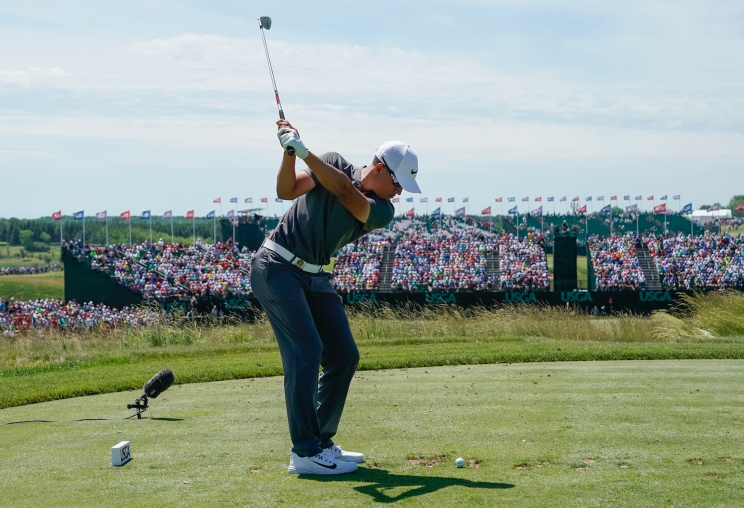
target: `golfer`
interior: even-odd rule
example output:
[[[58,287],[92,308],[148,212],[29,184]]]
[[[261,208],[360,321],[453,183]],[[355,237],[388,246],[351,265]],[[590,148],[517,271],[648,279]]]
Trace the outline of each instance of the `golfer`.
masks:
[[[376,229],[386,227],[394,218],[394,208],[389,200],[404,190],[420,193],[415,180],[418,172],[418,158],[407,144],[397,141],[386,142],[376,151],[372,164],[361,168],[352,165],[336,152],[318,156],[308,151],[296,130],[285,120],[280,120],[278,136],[283,149],[294,148],[295,156],[284,152],[277,178],[277,197],[295,201],[255,254],[251,267],[251,285],[273,328],[282,358],[286,408],[292,444],[289,473],[304,474],[341,474],[355,471],[364,458],[363,454],[343,450],[333,442],[345,403],[349,387],[358,363],[359,355],[340,296],[335,293],[327,274],[322,268],[341,247]],[[295,173],[296,156],[302,158],[308,167],[299,173]]]

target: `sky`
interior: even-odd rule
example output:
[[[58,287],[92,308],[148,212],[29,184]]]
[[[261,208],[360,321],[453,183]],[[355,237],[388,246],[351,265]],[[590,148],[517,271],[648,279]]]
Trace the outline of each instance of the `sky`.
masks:
[[[627,195],[653,197],[669,196],[669,207],[722,203],[744,192],[744,7],[743,1],[627,1],[623,2],[510,0],[406,1],[349,2],[345,1],[143,1],[114,2],[31,0],[0,5],[0,217],[37,218],[61,210],[66,216],[84,209],[87,216],[106,210],[111,217],[125,211],[204,215],[237,196],[241,210],[247,198],[268,197],[270,215],[288,207],[274,202],[276,174],[282,156],[274,125],[278,116],[257,18],[271,15],[274,24],[265,34],[284,111],[313,153],[336,151],[357,166],[370,163],[376,148],[388,139],[406,141],[418,155],[420,195],[413,195],[417,212],[435,209],[435,197],[443,197],[445,214],[467,198],[470,214],[491,206],[494,214],[509,209],[508,197],[515,197],[521,212],[544,204],[546,212],[564,205],[559,198],[596,198]]]

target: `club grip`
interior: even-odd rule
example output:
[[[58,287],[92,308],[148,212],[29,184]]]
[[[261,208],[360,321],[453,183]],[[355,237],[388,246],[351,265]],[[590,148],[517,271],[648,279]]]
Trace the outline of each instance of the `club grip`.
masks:
[[[288,147],[286,150],[287,154],[291,156],[295,155],[295,151],[293,147]]]

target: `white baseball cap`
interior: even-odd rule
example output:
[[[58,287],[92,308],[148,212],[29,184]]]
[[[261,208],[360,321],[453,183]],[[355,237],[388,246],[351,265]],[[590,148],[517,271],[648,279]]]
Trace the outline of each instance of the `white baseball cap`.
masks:
[[[418,172],[418,157],[408,144],[398,141],[387,141],[376,150],[375,155],[390,171],[392,171],[404,190],[413,193],[421,193],[420,189],[415,180]]]

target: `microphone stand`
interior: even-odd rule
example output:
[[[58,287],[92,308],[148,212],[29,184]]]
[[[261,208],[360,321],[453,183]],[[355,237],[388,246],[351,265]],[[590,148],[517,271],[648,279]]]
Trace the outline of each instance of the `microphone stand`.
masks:
[[[136,415],[138,419],[141,419],[141,414],[149,408],[149,401],[147,395],[143,394],[140,398],[137,398],[133,404],[127,404],[127,409],[136,409]]]

